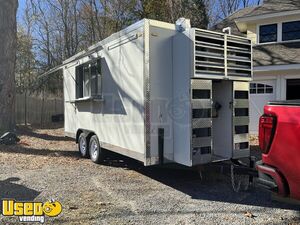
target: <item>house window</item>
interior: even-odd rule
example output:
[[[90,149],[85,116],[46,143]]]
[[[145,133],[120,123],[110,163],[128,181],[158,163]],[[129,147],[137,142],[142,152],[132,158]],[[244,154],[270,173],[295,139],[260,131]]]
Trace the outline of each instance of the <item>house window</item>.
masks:
[[[300,79],[287,79],[286,86],[286,100],[299,100],[300,98],[300,91],[299,93],[300,85]]]
[[[261,25],[259,31],[259,42],[261,43],[276,42],[277,40],[277,24],[272,24],[268,25]]]
[[[102,93],[102,83],[101,85],[102,80],[101,63],[101,59],[99,59],[99,60],[83,64],[76,67],[76,99],[78,99],[88,97],[101,97]]]
[[[282,24],[282,39],[283,41],[294,40],[300,39],[300,21],[295,21],[291,22],[286,22]]]
[[[273,94],[273,86],[259,83],[251,83],[250,86],[250,94]]]

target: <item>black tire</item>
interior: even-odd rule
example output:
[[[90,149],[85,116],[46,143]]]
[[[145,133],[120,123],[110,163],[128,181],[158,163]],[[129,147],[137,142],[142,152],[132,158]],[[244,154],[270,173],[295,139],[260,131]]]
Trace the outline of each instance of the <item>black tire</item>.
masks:
[[[104,156],[104,152],[100,145],[99,141],[96,135],[94,135],[90,138],[89,145],[89,150],[90,158],[93,162],[98,164],[102,162],[103,162]]]
[[[89,144],[87,140],[87,136],[83,133],[81,133],[78,139],[78,149],[81,156],[85,158],[88,158],[89,154]]]

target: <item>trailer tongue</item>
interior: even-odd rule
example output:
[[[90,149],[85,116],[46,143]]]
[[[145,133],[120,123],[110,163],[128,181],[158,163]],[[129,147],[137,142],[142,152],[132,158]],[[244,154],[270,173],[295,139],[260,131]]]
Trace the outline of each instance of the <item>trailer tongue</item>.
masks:
[[[179,20],[176,25],[153,20],[144,19],[113,35],[84,51],[65,61],[62,67],[64,79],[65,117],[65,131],[67,136],[74,137],[79,144],[79,149],[88,149],[90,153],[99,155],[103,153],[102,148],[122,154],[143,162],[145,166],[173,163],[177,163],[190,167],[215,162],[250,157],[248,132],[249,116],[249,82],[252,78],[252,45],[249,39],[228,34],[192,28],[188,20],[184,19]]]

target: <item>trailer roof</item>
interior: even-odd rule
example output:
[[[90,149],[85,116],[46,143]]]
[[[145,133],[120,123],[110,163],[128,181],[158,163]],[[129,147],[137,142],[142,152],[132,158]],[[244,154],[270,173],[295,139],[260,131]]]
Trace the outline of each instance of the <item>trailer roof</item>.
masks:
[[[143,26],[144,26],[145,22],[149,22],[152,26],[163,27],[169,29],[176,29],[174,24],[172,24],[160,21],[147,19],[145,18],[125,28],[120,31],[115,33],[104,39],[91,46],[86,49],[63,61],[63,63],[42,74],[39,76],[40,78],[54,73],[58,71],[63,69],[63,67],[70,63],[80,59],[100,50],[104,48],[102,46],[125,35],[130,32],[135,30]]]
[[[83,57],[92,53],[100,50],[103,48],[102,46],[125,35],[143,26],[147,22],[151,23],[150,24],[150,25],[155,26],[162,27],[170,29],[175,29],[175,24],[172,24],[160,21],[147,19],[143,19],[125,28],[120,31],[113,34],[108,37],[89,47],[85,50],[80,52],[64,61],[64,64],[66,64]]]

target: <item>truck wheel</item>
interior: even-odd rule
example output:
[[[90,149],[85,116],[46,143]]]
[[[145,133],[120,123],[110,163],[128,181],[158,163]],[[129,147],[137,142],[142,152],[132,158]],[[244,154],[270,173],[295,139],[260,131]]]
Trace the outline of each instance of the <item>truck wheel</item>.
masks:
[[[96,135],[94,135],[90,138],[89,147],[89,151],[90,157],[93,162],[98,164],[98,163],[102,162],[104,157],[103,155],[103,151],[101,147],[98,139]]]
[[[81,133],[78,139],[78,146],[79,152],[82,157],[87,158],[89,154],[88,147],[87,138],[85,134],[83,133]]]

